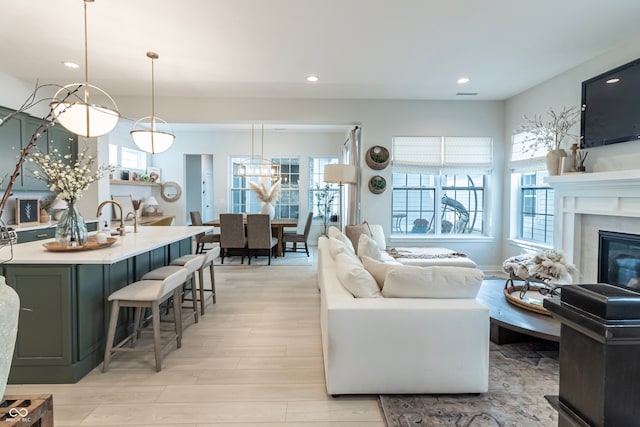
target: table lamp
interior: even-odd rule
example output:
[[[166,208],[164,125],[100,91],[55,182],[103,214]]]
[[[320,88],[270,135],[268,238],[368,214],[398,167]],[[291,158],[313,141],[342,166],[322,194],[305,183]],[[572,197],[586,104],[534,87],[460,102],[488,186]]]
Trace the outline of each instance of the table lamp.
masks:
[[[66,201],[61,199],[55,198],[50,208],[51,211],[56,211],[53,215],[53,219],[57,221],[60,220],[63,211],[68,207]]]
[[[156,200],[154,196],[147,196],[143,201],[145,207],[145,211],[147,214],[151,214],[153,215],[157,214],[159,204],[157,200]]]
[[[324,166],[324,182],[329,183],[337,183],[339,186],[339,228],[342,232],[343,220],[343,204],[342,197],[343,187],[344,183],[351,184],[357,183],[357,169],[355,165],[341,164],[328,164]]]

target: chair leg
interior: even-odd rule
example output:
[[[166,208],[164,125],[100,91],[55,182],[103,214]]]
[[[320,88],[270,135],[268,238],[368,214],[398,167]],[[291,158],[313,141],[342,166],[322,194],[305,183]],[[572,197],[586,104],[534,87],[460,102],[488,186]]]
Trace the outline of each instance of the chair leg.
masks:
[[[173,304],[174,322],[176,334],[176,340],[177,348],[181,348],[182,330],[182,321],[181,304],[179,303],[180,299],[180,289],[179,287],[174,290]]]
[[[137,340],[140,336],[140,328],[142,320],[142,317],[143,307],[136,307],[134,313],[133,332],[131,341],[130,346],[133,347],[135,346]]]
[[[308,248],[308,245],[306,241],[305,242],[305,250],[308,257],[310,256]]]
[[[105,347],[105,352],[103,366],[103,372],[107,372],[111,357],[111,352],[115,336],[115,332],[117,325],[119,310],[119,301],[115,299],[112,303],[111,313],[108,332],[107,337],[107,341]]]
[[[205,312],[205,298],[204,279],[204,275],[203,271],[204,267],[201,267],[198,271],[198,279],[199,295],[200,303],[201,315],[204,316]]]
[[[214,265],[213,260],[209,266],[210,270],[210,281],[211,283],[212,301],[214,305],[216,302],[216,297],[215,280],[214,269]]]
[[[156,300],[152,304],[152,321],[153,327],[154,347],[155,359],[156,371],[159,372],[161,371],[161,354],[160,331],[160,315],[159,304]]]

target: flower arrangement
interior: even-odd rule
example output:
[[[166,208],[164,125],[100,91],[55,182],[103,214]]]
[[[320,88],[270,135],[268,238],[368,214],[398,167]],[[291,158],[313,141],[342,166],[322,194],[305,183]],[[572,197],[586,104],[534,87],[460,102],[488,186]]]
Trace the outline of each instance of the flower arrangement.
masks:
[[[101,178],[108,172],[114,169],[110,166],[101,166],[92,172],[92,167],[95,161],[95,157],[87,154],[88,147],[86,147],[79,153],[76,161],[72,165],[70,161],[72,154],[62,154],[56,149],[51,146],[51,154],[46,154],[36,151],[30,154],[29,159],[42,170],[40,171],[33,171],[34,177],[39,180],[46,181],[50,191],[57,193],[57,198],[73,203],[80,198],[85,190],[94,182]]]
[[[570,129],[579,121],[580,111],[576,106],[565,107],[559,112],[554,111],[551,107],[547,113],[548,117],[547,121],[540,115],[535,115],[532,117],[523,116],[525,123],[520,126],[515,133],[521,133],[523,132],[528,134],[524,141],[524,152],[533,153],[542,145],[548,150],[559,150],[563,140],[567,137],[575,138],[577,136],[569,134]]]
[[[255,192],[259,200],[265,203],[272,203],[276,201],[278,197],[281,186],[281,182],[279,178],[277,181],[268,187],[267,186],[267,180],[262,180],[258,183],[250,181],[248,184],[251,189]]]

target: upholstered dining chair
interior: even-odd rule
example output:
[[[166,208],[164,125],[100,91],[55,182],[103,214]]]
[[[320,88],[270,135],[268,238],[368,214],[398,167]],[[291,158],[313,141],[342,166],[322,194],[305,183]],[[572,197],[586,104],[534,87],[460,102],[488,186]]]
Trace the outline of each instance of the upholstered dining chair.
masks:
[[[244,257],[247,253],[247,239],[245,236],[245,229],[243,217],[243,214],[234,214],[228,213],[226,214],[220,214],[220,230],[221,264],[224,264],[224,258],[233,254],[239,253],[241,256],[241,263],[243,265]]]
[[[271,255],[278,252],[274,249],[277,247],[278,242],[277,238],[272,236],[272,232],[270,218],[268,214],[249,214],[247,217],[247,233],[249,256],[249,265],[251,262],[251,256],[257,257],[258,252],[267,252],[268,258],[268,266],[271,262]]]
[[[297,243],[304,243],[304,249],[308,257],[310,256],[307,242],[310,231],[311,224],[312,224],[313,213],[314,212],[310,211],[307,216],[306,221],[304,227],[303,233],[293,232],[285,232],[283,235],[283,257],[287,251],[287,243],[293,243],[293,248],[288,252],[295,252],[298,248]]]
[[[220,243],[220,234],[214,233],[201,233],[195,236],[196,246],[196,254],[200,254],[204,252],[204,248],[205,244],[212,243]],[[190,211],[191,224],[194,226],[202,226],[203,224],[200,211]]]

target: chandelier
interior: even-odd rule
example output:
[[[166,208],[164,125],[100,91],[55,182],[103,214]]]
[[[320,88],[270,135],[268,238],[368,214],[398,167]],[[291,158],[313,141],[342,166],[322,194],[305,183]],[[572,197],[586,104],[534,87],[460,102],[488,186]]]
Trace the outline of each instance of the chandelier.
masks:
[[[248,177],[270,178],[273,180],[280,178],[280,165],[263,158],[264,148],[264,124],[262,124],[262,131],[261,129],[262,139],[261,156],[259,157],[254,156],[254,126],[252,123],[251,146],[251,158],[242,162],[233,164],[233,176]]]

